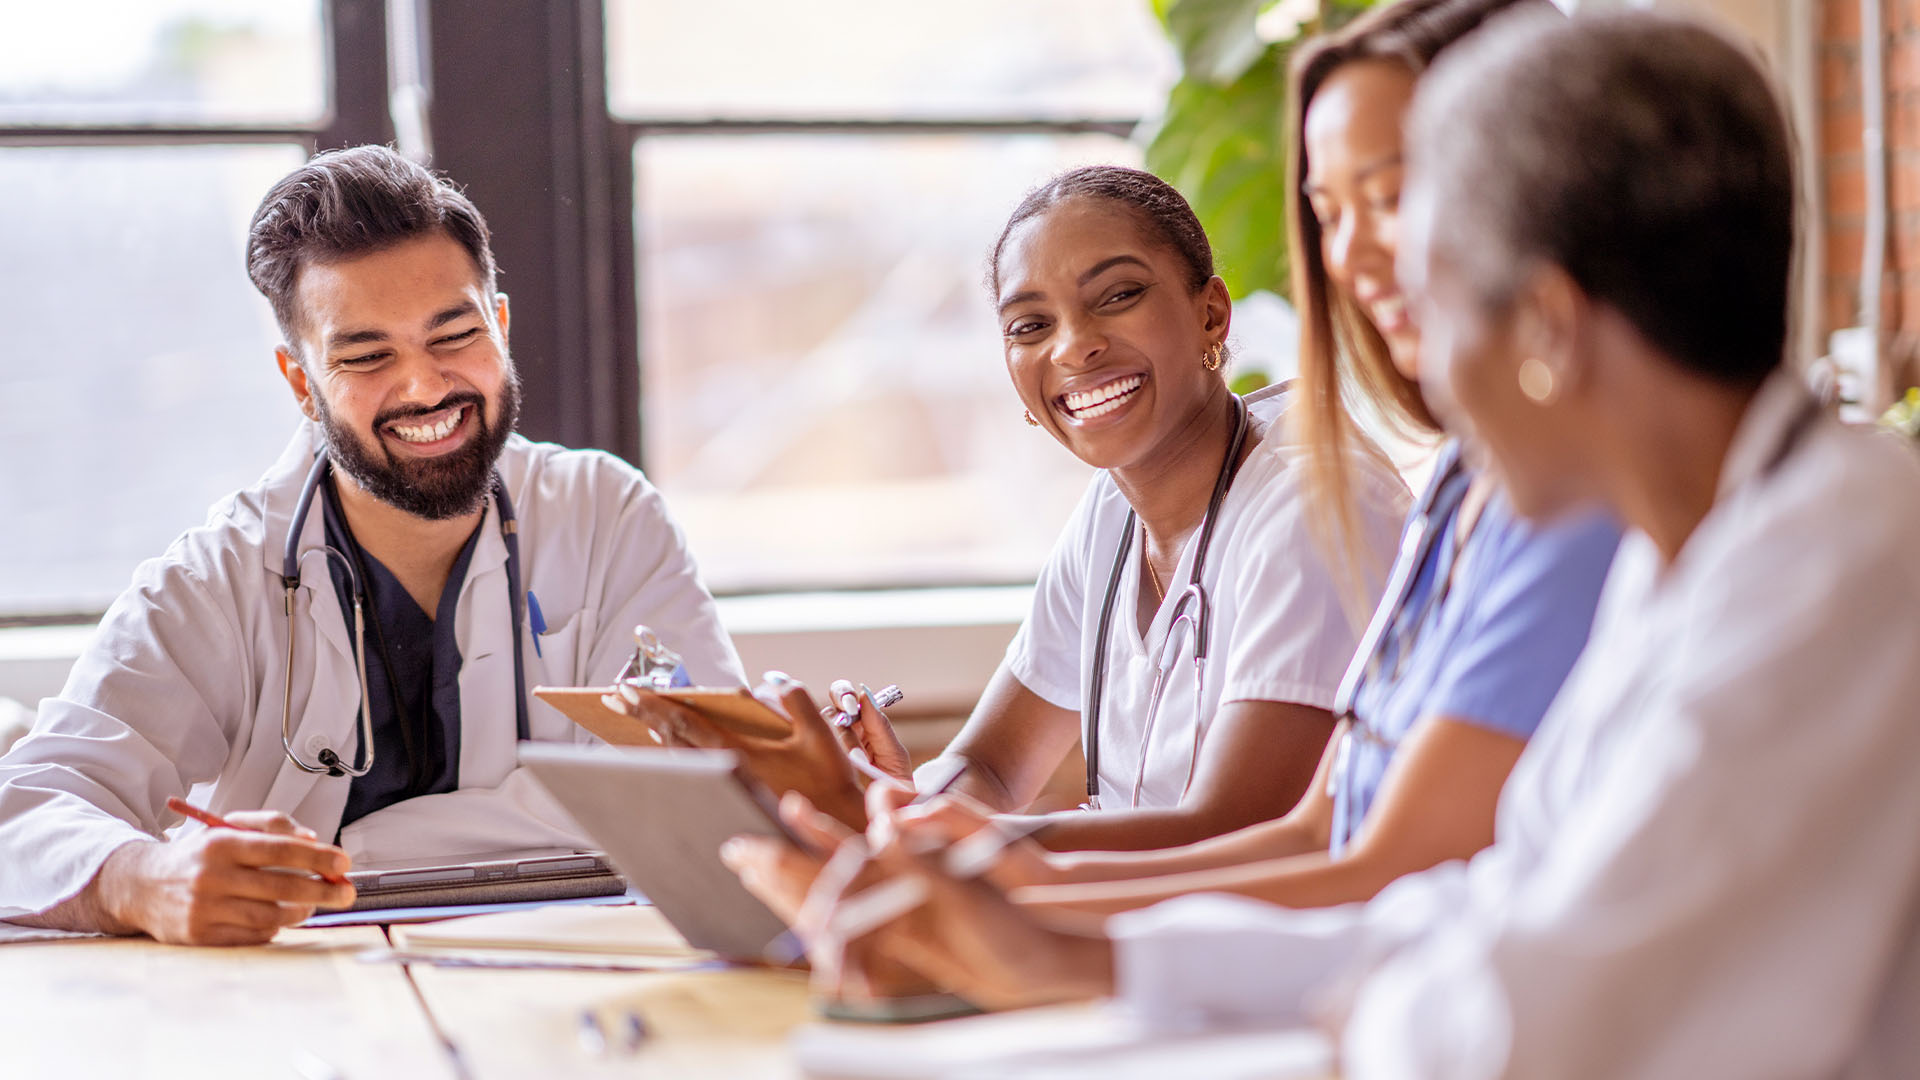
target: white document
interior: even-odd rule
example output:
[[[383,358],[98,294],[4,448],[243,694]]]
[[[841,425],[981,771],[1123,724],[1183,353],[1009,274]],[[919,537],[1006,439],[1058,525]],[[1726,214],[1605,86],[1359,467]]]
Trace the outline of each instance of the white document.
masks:
[[[876,1026],[842,1023],[809,1025],[796,1031],[791,1041],[797,1060],[807,1076],[825,1080],[1073,1080],[1181,1077],[1185,1080],[1315,1080],[1332,1075],[1333,1049],[1324,1034],[1309,1029],[1168,1036],[1154,1033],[1122,1008],[1107,1003],[1039,1008],[909,1026]]]

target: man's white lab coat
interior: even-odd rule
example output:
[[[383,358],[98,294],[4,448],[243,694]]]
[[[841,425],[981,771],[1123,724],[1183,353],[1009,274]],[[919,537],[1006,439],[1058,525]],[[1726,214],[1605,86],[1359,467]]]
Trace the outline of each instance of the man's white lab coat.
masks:
[[[106,615],[59,697],[43,700],[32,732],[0,760],[0,918],[42,911],[80,891],[113,849],[178,823],[164,805],[169,796],[189,794],[216,812],[261,808],[283,810],[327,838],[337,831],[351,780],[303,772],[287,760],[281,745],[284,678],[292,662],[292,744],[309,763],[324,746],[356,761],[360,693],[347,628],[326,563],[322,512],[311,511],[304,522],[291,659],[280,574],[287,531],[321,436],[306,422],[261,482],[219,503],[204,526],[184,533],[162,557],[145,562]],[[548,624],[536,654],[531,628],[522,628],[526,686],[609,682],[632,650],[632,627],[645,622],[681,653],[696,685],[741,685],[740,664],[663,499],[638,471],[605,453],[574,451],[513,436],[497,463],[517,515],[524,587],[535,594]],[[516,763],[515,687],[505,551],[495,503],[490,498],[454,616],[462,661],[459,790],[403,801],[351,823],[340,839],[353,858],[381,860],[584,843],[574,824]],[[533,740],[592,742],[566,717],[536,699],[527,707]]]

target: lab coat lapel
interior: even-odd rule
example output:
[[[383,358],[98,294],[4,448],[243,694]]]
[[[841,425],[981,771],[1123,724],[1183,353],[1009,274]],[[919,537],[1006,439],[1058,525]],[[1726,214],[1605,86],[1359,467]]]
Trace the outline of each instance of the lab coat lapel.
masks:
[[[322,442],[318,428],[310,422],[302,424],[280,458],[268,471],[262,509],[264,536],[260,548],[265,569],[277,580],[282,573],[286,538],[297,512],[300,492]],[[303,525],[298,547],[302,602],[296,607],[306,607],[308,622],[305,627],[327,642],[351,665],[354,658],[344,616],[331,583],[330,558],[319,551],[325,544],[324,516],[319,506],[311,507]]]
[[[454,616],[462,660],[458,679],[461,707],[460,786],[493,786],[502,781],[517,764],[517,745],[513,640],[514,622],[507,594],[506,547],[500,533],[498,506],[490,498]]]

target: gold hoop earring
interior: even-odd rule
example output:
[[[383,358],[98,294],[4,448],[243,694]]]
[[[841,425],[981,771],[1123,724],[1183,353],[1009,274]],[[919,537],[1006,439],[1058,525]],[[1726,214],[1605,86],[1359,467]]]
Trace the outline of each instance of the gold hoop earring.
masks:
[[[1217,371],[1222,365],[1224,361],[1224,344],[1216,341],[1207,352],[1203,353],[1202,364],[1210,371]]]
[[[1023,410],[1023,415],[1024,421],[1028,426],[1035,427],[1039,427],[1040,425],[1033,415],[1030,410]]]
[[[1518,368],[1518,381],[1521,394],[1537,405],[1547,405],[1555,398],[1557,391],[1555,376],[1551,368],[1537,357],[1527,357]]]

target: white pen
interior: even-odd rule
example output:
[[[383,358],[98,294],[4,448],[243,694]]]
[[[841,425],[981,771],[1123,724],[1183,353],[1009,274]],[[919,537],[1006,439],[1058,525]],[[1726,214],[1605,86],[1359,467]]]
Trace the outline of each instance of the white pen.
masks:
[[[830,915],[821,937],[838,942],[853,941],[916,910],[931,898],[931,892],[924,880],[916,877],[895,877],[841,901]],[[1005,849],[1049,823],[1044,814],[1004,825],[997,819],[947,848],[941,861],[944,871],[955,880],[969,881],[984,875],[997,862]],[[926,849],[913,854],[931,854]]]

